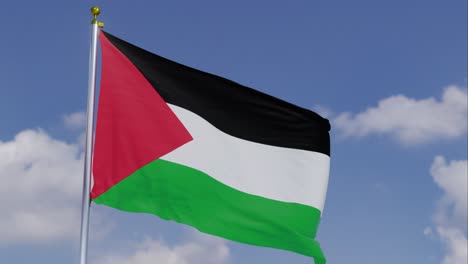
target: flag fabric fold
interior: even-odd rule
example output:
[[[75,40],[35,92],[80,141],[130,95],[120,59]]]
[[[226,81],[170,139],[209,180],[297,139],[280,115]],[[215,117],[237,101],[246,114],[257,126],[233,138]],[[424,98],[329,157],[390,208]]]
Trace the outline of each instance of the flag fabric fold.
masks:
[[[146,51],[101,30],[102,68],[94,151],[93,168],[94,183],[91,195],[94,202],[129,212],[150,213],[164,219],[186,224],[206,233],[243,243],[286,250],[313,257],[316,263],[325,264],[325,258],[315,238],[323,210],[328,182],[330,157],[329,122],[315,113],[223,78],[182,65]]]

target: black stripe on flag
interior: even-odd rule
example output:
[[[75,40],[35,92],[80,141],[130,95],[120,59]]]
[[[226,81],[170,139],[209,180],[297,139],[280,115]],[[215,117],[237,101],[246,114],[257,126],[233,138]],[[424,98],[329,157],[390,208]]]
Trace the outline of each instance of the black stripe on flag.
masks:
[[[246,140],[269,145],[314,151],[330,155],[330,148],[329,135],[330,125],[328,120],[311,111],[221,77],[182,65],[149,52],[118,38],[108,33],[104,32],[109,41],[127,57],[141,72],[166,102],[186,109],[200,116],[222,131],[232,136]]]

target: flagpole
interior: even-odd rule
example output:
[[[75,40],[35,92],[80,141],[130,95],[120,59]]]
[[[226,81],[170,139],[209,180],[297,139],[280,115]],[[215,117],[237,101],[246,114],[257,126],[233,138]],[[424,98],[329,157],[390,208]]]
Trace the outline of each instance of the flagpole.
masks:
[[[100,26],[102,26],[102,23],[97,21],[97,17],[100,13],[100,9],[97,7],[91,7],[91,14],[93,15],[91,41],[89,61],[88,95],[87,108],[86,146],[85,146],[84,169],[82,203],[81,220],[80,243],[80,264],[87,264],[88,235],[89,225],[90,201],[91,203],[90,197],[92,160],[94,121],[95,90],[96,86],[96,68],[97,46],[97,40]]]

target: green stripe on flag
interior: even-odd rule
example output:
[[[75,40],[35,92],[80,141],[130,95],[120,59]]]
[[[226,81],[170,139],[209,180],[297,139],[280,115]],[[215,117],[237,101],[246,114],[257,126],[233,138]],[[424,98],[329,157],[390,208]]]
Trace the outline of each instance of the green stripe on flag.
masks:
[[[156,160],[140,169],[95,199],[94,202],[130,212],[150,213],[167,220],[172,220],[192,226],[203,232],[235,241],[254,245],[270,247],[291,251],[313,257],[317,264],[326,263],[318,242],[314,240],[320,219],[320,211],[315,208],[300,204],[277,201],[242,192],[225,185],[202,172],[192,168],[164,160]]]

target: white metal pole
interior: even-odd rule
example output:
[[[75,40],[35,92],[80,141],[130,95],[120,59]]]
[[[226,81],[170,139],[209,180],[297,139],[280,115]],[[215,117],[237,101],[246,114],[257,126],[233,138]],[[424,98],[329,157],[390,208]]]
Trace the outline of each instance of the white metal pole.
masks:
[[[100,11],[98,7],[91,8],[91,12],[94,17],[92,21],[92,29],[89,62],[88,96],[87,105],[87,116],[86,141],[84,163],[84,174],[83,185],[82,202],[81,221],[80,244],[80,264],[87,264],[88,235],[89,225],[90,201],[91,175],[92,164],[93,142],[94,120],[95,91],[96,83],[97,40],[99,31],[99,23],[97,20],[97,16],[99,15]]]

